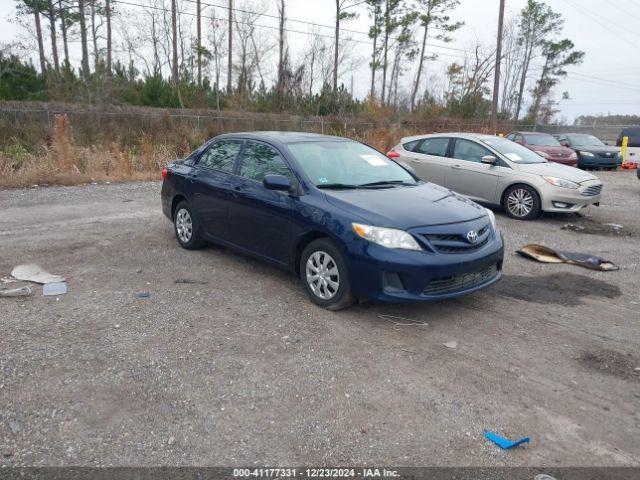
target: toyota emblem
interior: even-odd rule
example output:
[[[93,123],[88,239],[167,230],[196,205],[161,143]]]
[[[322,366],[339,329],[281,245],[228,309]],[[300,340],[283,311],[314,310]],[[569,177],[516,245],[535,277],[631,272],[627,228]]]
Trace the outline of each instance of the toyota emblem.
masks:
[[[470,244],[471,243],[475,243],[478,239],[478,235],[476,231],[474,230],[472,230],[467,233],[466,237]]]

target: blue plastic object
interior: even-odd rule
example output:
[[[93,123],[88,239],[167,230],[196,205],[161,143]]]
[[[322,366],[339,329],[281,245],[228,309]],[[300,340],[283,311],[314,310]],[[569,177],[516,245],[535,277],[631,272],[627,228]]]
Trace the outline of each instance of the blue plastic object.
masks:
[[[506,438],[500,436],[492,432],[486,431],[484,433],[485,437],[495,443],[503,449],[509,449],[520,445],[524,443],[528,443],[531,439],[528,437],[524,437],[516,441],[513,441]]]

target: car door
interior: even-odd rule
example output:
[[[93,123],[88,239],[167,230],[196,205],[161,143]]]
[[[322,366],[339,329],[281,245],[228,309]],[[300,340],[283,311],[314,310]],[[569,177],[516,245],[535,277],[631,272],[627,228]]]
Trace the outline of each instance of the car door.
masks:
[[[230,224],[230,241],[241,248],[283,264],[288,263],[291,249],[291,225],[293,204],[294,200],[288,192],[268,190],[262,184],[265,175],[274,174],[288,176],[293,185],[297,185],[297,181],[280,152],[272,146],[259,141],[247,140],[243,151],[239,169],[238,183],[235,187],[229,210]]]
[[[228,236],[228,224],[229,202],[236,183],[233,173],[242,145],[242,140],[217,140],[200,155],[191,171],[187,176],[187,180],[191,185],[191,202],[206,236],[216,239],[227,240]]]
[[[410,152],[409,163],[413,168],[418,176],[424,180],[440,185],[444,185],[446,173],[449,165],[449,161],[446,157],[447,150],[450,138],[448,137],[429,137],[424,139]]]
[[[494,203],[501,167],[497,165],[485,164],[481,162],[482,157],[488,155],[496,156],[489,149],[475,141],[467,139],[456,138],[451,149],[450,166],[446,176],[445,186],[450,189],[477,201],[487,203]]]

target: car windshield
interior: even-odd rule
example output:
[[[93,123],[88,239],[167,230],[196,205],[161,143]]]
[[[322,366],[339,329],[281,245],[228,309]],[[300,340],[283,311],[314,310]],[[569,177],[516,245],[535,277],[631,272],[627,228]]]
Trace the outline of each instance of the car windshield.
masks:
[[[492,137],[481,140],[514,163],[523,164],[546,163],[546,160],[541,156],[525,147],[512,141],[498,137]]]
[[[320,141],[316,142],[289,143],[288,147],[305,173],[318,188],[354,188],[394,185],[417,185],[416,181],[408,172],[393,161],[372,148],[357,142],[349,141]]]
[[[605,144],[595,136],[586,134],[574,134],[566,136],[570,142],[572,146],[605,146]]]
[[[525,140],[526,144],[530,145],[545,146],[552,146],[557,147],[561,146],[559,142],[551,135],[541,135],[524,135]]]

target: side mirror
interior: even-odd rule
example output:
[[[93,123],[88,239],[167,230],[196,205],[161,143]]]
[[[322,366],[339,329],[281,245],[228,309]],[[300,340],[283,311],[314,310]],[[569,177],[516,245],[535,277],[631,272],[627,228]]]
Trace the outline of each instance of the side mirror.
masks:
[[[560,140],[559,142],[562,146],[567,147],[569,147],[569,144],[567,140]]]
[[[497,159],[495,156],[491,155],[486,155],[481,158],[481,163],[486,164],[492,165],[496,165],[497,161]]]
[[[291,190],[292,186],[290,180],[285,175],[279,175],[269,174],[264,177],[263,181],[263,185],[266,189],[280,191],[287,191]]]

